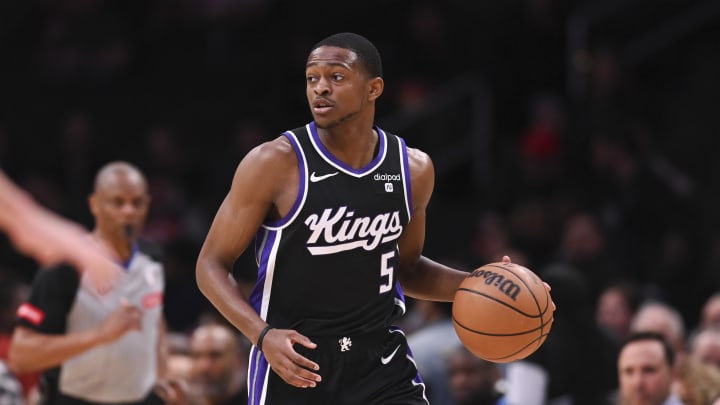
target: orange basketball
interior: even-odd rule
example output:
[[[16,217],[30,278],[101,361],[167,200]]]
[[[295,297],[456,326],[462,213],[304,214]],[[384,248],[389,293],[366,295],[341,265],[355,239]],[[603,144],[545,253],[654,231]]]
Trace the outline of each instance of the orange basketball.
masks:
[[[475,355],[485,360],[497,363],[505,363],[525,358],[534,352],[542,345],[549,333],[553,322],[553,306],[551,298],[541,279],[529,269],[513,263],[490,263],[475,270],[466,277],[456,291],[452,308],[453,324],[460,341]]]

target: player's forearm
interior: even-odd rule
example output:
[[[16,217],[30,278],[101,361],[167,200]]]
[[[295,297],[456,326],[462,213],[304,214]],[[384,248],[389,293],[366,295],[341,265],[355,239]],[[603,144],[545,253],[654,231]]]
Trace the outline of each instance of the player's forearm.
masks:
[[[226,319],[231,323],[252,342],[256,341],[257,336],[266,324],[258,315],[241,293],[234,281],[230,276],[230,269],[201,255],[197,264],[196,276],[198,287],[205,296]]]
[[[63,335],[50,335],[38,333],[18,326],[14,332],[12,342],[8,356],[8,362],[11,369],[16,373],[39,371],[61,365],[65,361],[94,347],[102,342],[100,334],[93,330]]]
[[[451,268],[436,262],[422,255],[418,261],[408,268],[401,272],[400,281],[405,294],[414,298],[437,301],[452,301],[456,290],[458,286],[467,275],[466,272]]]

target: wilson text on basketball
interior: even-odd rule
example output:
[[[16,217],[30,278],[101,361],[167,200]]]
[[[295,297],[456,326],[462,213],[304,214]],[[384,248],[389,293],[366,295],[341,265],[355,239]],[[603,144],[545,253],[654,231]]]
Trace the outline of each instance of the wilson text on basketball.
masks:
[[[471,273],[468,277],[483,278],[486,285],[493,285],[510,298],[515,301],[520,291],[520,286],[512,281],[507,279],[503,275],[490,271],[481,269],[477,269]]]

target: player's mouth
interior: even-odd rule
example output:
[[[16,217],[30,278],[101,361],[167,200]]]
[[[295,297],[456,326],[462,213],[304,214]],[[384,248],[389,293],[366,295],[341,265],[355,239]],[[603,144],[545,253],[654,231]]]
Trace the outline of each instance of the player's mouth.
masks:
[[[334,107],[333,103],[326,99],[322,98],[321,99],[317,99],[313,101],[312,106],[313,111],[317,113],[324,113],[330,110]]]

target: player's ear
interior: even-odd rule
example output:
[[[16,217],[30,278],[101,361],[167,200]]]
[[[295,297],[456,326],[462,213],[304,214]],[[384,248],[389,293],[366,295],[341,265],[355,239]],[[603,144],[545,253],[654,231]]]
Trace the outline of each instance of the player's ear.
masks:
[[[384,89],[384,80],[380,77],[376,77],[370,80],[368,88],[368,92],[369,100],[373,101],[379,97],[382,93]]]

